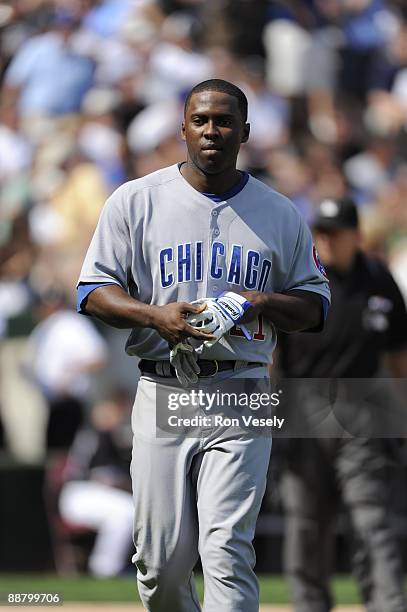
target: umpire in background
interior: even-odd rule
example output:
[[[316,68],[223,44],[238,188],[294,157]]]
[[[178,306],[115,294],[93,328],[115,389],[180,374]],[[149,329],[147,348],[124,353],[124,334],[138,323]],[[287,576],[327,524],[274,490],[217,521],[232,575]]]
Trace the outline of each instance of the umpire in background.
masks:
[[[282,493],[286,516],[285,544],[284,549],[286,571],[288,575],[296,612],[329,612],[333,604],[329,586],[329,580],[334,540],[334,520],[340,496],[349,513],[355,536],[354,572],[360,586],[362,598],[369,612],[407,612],[403,589],[401,561],[388,516],[388,507],[391,462],[388,449],[395,440],[354,437],[333,438],[322,422],[317,439],[290,439],[286,466],[282,481]],[[391,374],[396,377],[407,377],[407,315],[402,296],[390,273],[383,263],[365,254],[361,249],[356,205],[348,199],[323,201],[319,207],[314,227],[316,244],[330,280],[332,304],[324,332],[318,336],[306,334],[284,335],[280,338],[282,375],[293,378],[371,378],[377,376],[385,359]]]

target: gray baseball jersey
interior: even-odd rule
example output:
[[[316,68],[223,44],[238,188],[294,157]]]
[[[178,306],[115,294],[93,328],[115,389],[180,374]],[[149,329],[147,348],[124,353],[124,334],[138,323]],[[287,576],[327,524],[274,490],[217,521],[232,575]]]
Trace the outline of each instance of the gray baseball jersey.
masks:
[[[204,297],[215,297],[225,290],[234,291],[256,290],[272,293],[296,289],[312,291],[330,300],[329,286],[315,251],[309,229],[295,206],[285,197],[251,176],[241,191],[229,199],[216,203],[192,187],[182,176],[177,164],[124,184],[118,188],[106,202],[82,268],[78,283],[116,283],[143,303],[160,305],[183,301],[189,302]],[[232,359],[269,362],[276,343],[276,332],[274,326],[260,318],[247,325],[253,337],[249,342],[238,328],[234,328],[210,349],[205,349],[202,357],[206,359]],[[168,345],[154,329],[136,328],[131,332],[126,345],[126,353],[149,359],[169,359]]]

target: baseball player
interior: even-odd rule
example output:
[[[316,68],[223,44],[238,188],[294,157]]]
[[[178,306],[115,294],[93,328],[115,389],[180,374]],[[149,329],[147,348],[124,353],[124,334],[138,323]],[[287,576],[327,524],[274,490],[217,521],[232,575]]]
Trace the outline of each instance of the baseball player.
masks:
[[[134,557],[140,595],[146,609],[155,612],[189,612],[201,610],[191,575],[200,554],[205,582],[204,608],[206,612],[258,612],[259,600],[258,585],[253,569],[255,560],[252,539],[264,491],[272,437],[234,434],[226,428],[207,427],[197,436],[176,435],[162,439],[156,435],[156,401],[163,391],[179,391],[201,383],[218,390],[240,377],[264,380],[276,341],[276,329],[291,331],[322,328],[330,294],[326,278],[313,249],[311,234],[292,202],[248,174],[235,169],[240,145],[248,140],[247,101],[242,91],[231,83],[216,79],[197,84],[187,96],[181,134],[187,145],[187,160],[122,185],[107,201],[85,259],[78,284],[79,310],[117,327],[132,329],[126,345],[127,354],[140,356],[141,376],[135,401],[132,420],[134,436],[131,470],[135,508],[134,540],[136,549]]]

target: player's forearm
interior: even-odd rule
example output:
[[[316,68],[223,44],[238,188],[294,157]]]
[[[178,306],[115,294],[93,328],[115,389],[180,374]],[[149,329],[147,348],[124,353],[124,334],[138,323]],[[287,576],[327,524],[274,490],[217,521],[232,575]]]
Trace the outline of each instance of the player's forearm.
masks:
[[[136,327],[152,327],[152,315],[154,307],[145,304],[131,297],[120,287],[116,285],[108,285],[99,287],[90,293],[87,299],[86,306],[86,312],[91,315],[114,327],[122,329],[130,329]]]
[[[186,338],[193,337],[199,340],[207,340],[213,338],[208,334],[190,326],[186,319],[189,313],[198,313],[204,308],[200,306],[195,306],[185,302],[173,303],[165,305],[147,305],[131,297],[120,287],[116,285],[106,285],[96,289],[89,294],[86,305],[86,312],[91,315],[116,328],[127,329],[142,327],[154,329],[173,347]]]
[[[265,293],[254,291],[244,292],[243,295],[253,304],[253,308],[248,311],[242,322],[248,322],[261,314],[278,329],[285,332],[296,332],[312,328],[319,325],[321,318],[321,313],[322,307],[320,297],[316,294],[310,292],[297,290],[286,293]]]

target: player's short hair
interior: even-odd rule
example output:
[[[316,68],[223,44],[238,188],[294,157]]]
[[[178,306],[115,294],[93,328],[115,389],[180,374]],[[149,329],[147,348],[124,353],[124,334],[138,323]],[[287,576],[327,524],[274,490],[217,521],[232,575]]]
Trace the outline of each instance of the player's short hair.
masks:
[[[232,83],[221,79],[209,79],[198,84],[191,89],[185,101],[184,110],[184,116],[186,115],[187,109],[192,95],[205,91],[215,91],[228,94],[235,97],[237,100],[240,113],[244,122],[247,122],[248,110],[248,104],[247,97],[241,89]]]

